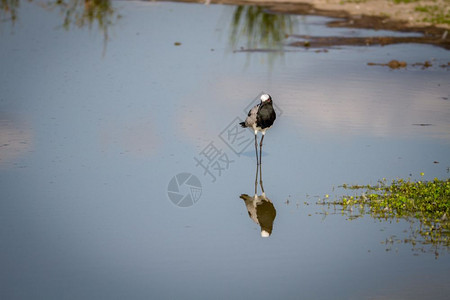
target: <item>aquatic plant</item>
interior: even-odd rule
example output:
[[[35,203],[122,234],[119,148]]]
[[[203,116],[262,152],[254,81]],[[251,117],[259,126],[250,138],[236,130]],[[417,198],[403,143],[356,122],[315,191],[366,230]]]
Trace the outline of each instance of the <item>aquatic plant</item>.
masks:
[[[240,5],[234,8],[230,24],[229,37],[229,45],[233,52],[247,52],[247,61],[246,65],[248,65],[250,60],[250,53],[266,53],[267,62],[270,69],[274,66],[275,60],[284,56],[283,44],[287,37],[292,34],[297,24],[298,17],[290,14],[282,14],[271,12],[266,8],[259,6],[250,6]]]
[[[113,7],[112,1],[108,0],[57,0],[48,4],[48,8],[52,9],[54,8],[58,8],[64,17],[63,27],[67,30],[74,26],[81,28],[87,26],[90,30],[93,25],[97,25],[98,29],[103,33],[104,39],[104,52],[109,38],[108,29],[115,21],[121,17],[115,10]]]
[[[17,18],[17,12],[20,3],[19,0],[0,0],[0,22],[10,19],[13,25]]]
[[[95,24],[103,34],[104,38],[104,49],[109,38],[108,29],[115,21],[121,17],[114,8],[112,1],[108,0],[53,0],[43,3],[35,1],[41,6],[49,10],[58,9],[63,17],[63,22],[62,27],[67,30],[74,26],[81,28],[88,27],[90,30]],[[20,4],[20,0],[0,0],[0,21],[2,21],[10,19],[13,25],[18,17],[18,11]],[[33,2],[33,0],[29,0],[29,2]]]
[[[410,243],[414,247],[418,244],[431,246],[437,257],[440,249],[450,250],[450,179],[441,180],[436,178],[430,181],[415,181],[400,179],[395,179],[389,184],[385,178],[374,185],[341,185],[343,189],[356,191],[355,195],[344,195],[335,200],[328,200],[328,196],[318,204],[341,208],[341,213],[348,216],[351,221],[369,213],[374,219],[385,220],[407,220],[411,225],[410,236],[398,242]]]
[[[59,7],[64,17],[64,28],[69,29],[72,24],[80,28],[87,25],[90,29],[94,23],[97,23],[98,27],[104,31],[106,31],[107,27],[113,23],[114,15],[114,10],[111,1],[107,0],[58,0],[51,4],[50,7]]]
[[[241,5],[236,7],[232,18],[230,36],[231,46],[236,47],[243,37],[246,42],[246,49],[252,49],[260,47],[268,48],[281,47],[286,35],[292,33],[295,21],[295,17],[285,14],[277,14],[268,12],[264,7],[256,6],[245,6]]]

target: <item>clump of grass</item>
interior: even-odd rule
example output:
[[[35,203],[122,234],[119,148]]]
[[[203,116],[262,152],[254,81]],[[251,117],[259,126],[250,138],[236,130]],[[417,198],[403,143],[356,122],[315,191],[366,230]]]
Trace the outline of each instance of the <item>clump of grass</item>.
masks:
[[[426,15],[422,20],[422,21],[427,22],[434,24],[450,24],[450,10],[440,7],[437,5],[426,5],[422,6],[418,5],[420,6],[415,7],[415,11],[420,12],[426,14]]]
[[[341,206],[342,212],[348,214],[351,220],[369,213],[373,218],[385,220],[402,219],[409,221],[412,225],[411,236],[402,242],[412,243],[414,247],[418,243],[425,245],[433,245],[438,256],[437,250],[440,246],[450,251],[450,179],[442,180],[436,178],[431,181],[414,181],[401,179],[397,179],[389,183],[384,179],[380,181],[375,185],[342,185],[344,189],[357,191],[355,195],[351,196],[342,196],[337,200],[320,203],[324,204]],[[355,211],[360,213],[355,215]]]
[[[422,17],[421,21],[437,25],[438,24],[450,24],[450,12],[447,0],[439,2],[436,0],[432,2],[428,1],[427,4],[420,3],[420,0],[390,0],[395,4],[403,4],[418,3],[418,5],[414,7],[414,11],[421,13]]]

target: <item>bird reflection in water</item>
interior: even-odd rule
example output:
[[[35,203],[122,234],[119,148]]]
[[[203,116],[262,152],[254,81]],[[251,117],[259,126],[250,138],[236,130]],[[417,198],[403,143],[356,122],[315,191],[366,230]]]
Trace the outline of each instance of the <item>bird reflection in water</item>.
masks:
[[[246,194],[243,194],[239,197],[244,200],[250,218],[257,224],[261,227],[261,237],[268,237],[272,234],[273,225],[276,215],[276,210],[270,199],[266,195],[263,187],[262,176],[261,172],[262,172],[261,164],[258,164],[256,170],[255,187],[255,191],[254,196],[250,196]],[[262,194],[258,196],[257,194],[258,178],[258,168],[260,173],[260,179],[259,183],[261,188]]]

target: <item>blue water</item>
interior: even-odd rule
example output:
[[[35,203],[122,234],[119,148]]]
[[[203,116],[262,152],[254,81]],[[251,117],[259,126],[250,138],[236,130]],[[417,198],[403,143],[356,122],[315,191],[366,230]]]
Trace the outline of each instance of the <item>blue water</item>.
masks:
[[[421,178],[448,178],[450,163],[450,72],[441,66],[449,61],[448,51],[428,45],[400,45],[381,47],[345,47],[324,53],[284,46],[285,52],[232,52],[229,35],[234,6],[146,2],[114,2],[114,6],[121,16],[108,29],[108,41],[97,27],[62,29],[63,17],[58,10],[48,11],[35,3],[21,2],[16,23],[1,22],[0,40],[0,299],[142,299],[190,298],[382,299],[446,299],[449,294],[450,257],[447,249],[440,249],[438,260],[433,253],[412,251],[409,244],[394,244],[390,250],[382,242],[391,235],[401,236],[409,226],[406,222],[382,222],[366,217],[351,222],[338,214],[323,218],[315,200],[339,193],[335,188],[344,183],[372,184],[383,178]],[[254,194],[255,161],[252,132],[239,133],[249,144],[239,145],[228,136],[262,90],[271,94],[279,112],[275,125],[265,136],[262,161],[265,193],[277,209],[271,237],[261,239],[260,228],[250,219],[240,194]],[[168,193],[170,179],[183,172],[196,176],[202,184],[192,193],[196,203],[183,209],[172,203]],[[304,34],[309,21],[322,35],[341,35],[344,30],[325,28],[323,19],[316,17],[298,17],[292,34]],[[385,63],[392,59],[405,60],[409,67],[399,70],[367,65],[368,61]],[[425,70],[411,64],[430,60],[434,66]],[[215,154],[215,159],[206,171],[197,162],[206,163]],[[184,184],[179,193],[184,196],[192,191]]]

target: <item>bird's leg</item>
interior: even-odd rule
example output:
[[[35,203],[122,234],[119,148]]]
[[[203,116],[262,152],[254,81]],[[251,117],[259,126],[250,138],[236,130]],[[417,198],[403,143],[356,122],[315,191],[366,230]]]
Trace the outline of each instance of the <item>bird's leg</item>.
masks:
[[[262,191],[264,192],[262,184],[262,171],[261,167],[262,163],[262,149],[263,141],[265,134],[266,133],[262,132],[262,136],[260,142],[260,160],[259,164],[260,170],[260,183]]]
[[[258,158],[257,143],[257,132],[255,129],[255,145],[256,159],[257,165],[256,163],[256,168],[255,185],[255,197],[257,194],[257,186],[258,172],[258,168],[259,162]]]
[[[255,129],[255,146],[256,158],[257,164],[258,166],[260,162],[259,162],[258,158],[258,154],[257,145],[258,145],[257,140],[257,132]]]
[[[264,195],[265,192],[264,191],[262,177],[262,164],[259,165],[260,182],[261,190]]]
[[[259,162],[261,165],[262,161],[262,149],[263,141],[265,134],[263,131],[262,136],[260,142],[260,157]]]
[[[257,194],[257,186],[258,180],[257,182],[258,176],[258,165],[256,165],[256,169],[255,184],[255,197]]]

